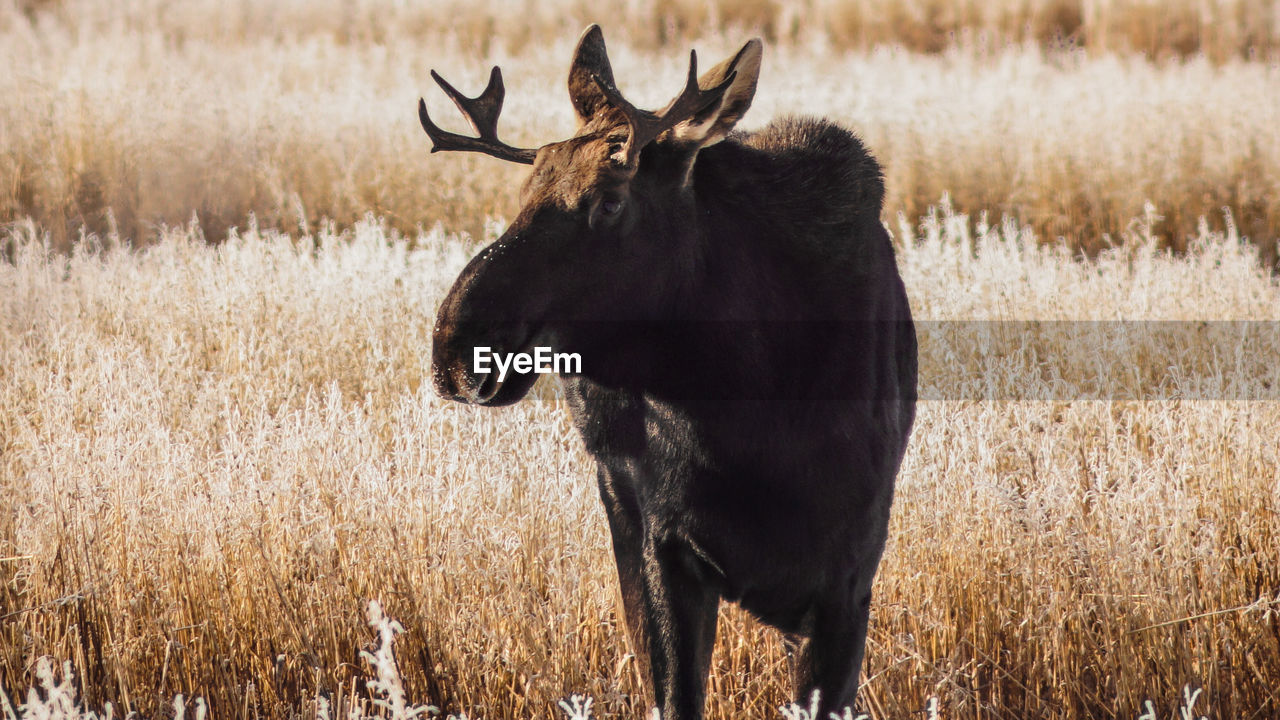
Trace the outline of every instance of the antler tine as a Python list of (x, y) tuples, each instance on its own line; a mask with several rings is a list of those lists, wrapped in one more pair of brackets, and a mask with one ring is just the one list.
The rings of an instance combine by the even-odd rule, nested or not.
[(491, 72), (489, 83), (482, 93), (474, 98), (465, 97), (435, 71), (431, 70), (431, 76), (454, 103), (478, 137), (470, 137), (443, 130), (429, 118), (424, 98), (419, 101), (419, 116), (422, 126), (431, 139), (433, 145), (431, 153), (448, 150), (481, 152), (505, 160), (527, 164), (533, 164), (537, 150), (512, 147), (497, 138), (497, 122), (502, 108), (505, 92), (500, 70), (496, 65)]
[(706, 90), (700, 89), (698, 84), (696, 51), (691, 50), (689, 70), (685, 87), (677, 97), (659, 114), (638, 109), (623, 97), (612, 82), (598, 74), (593, 74), (593, 78), (610, 104), (624, 115), (630, 128), (630, 134), (625, 150), (625, 164), (632, 165), (642, 149), (664, 132), (692, 117), (705, 108), (721, 99), (736, 77), (736, 70), (720, 84)]
[(713, 103), (718, 102), (736, 79), (736, 70), (732, 72), (717, 86), (704, 90), (700, 90), (697, 79), (697, 69), (696, 52), (691, 49), (690, 66), (686, 84), (680, 95), (674, 100), (662, 114), (664, 118), (669, 117), (673, 118), (672, 126), (693, 116)]

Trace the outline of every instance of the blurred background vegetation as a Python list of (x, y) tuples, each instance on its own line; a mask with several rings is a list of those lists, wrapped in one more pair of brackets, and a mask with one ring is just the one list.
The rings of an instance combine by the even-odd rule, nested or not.
[(746, 36), (762, 35), (768, 43), (765, 72), (747, 130), (785, 112), (827, 115), (856, 129), (887, 168), (886, 216), (918, 217), (945, 195), (959, 210), (1015, 218), (1041, 235), (1090, 252), (1109, 245), (1153, 202), (1162, 244), (1180, 250), (1204, 220), (1218, 230), (1231, 222), (1273, 262), (1280, 229), (1280, 72), (1276, 64), (1280, 8), (1265, 1), (1025, 0), (804, 1), (760, 0), (654, 0), (610, 4), (560, 0), (514, 10), (503, 0), (412, 3), (401, 0), (237, 2), (144, 0), (121, 5), (82, 0), (9, 1), (0, 12), (0, 223), (31, 217), (64, 249), (86, 230), (148, 243), (163, 228), (198, 220), (209, 240), (218, 240), (252, 214), (262, 226), (306, 230), (327, 219), (345, 228), (371, 212), (403, 232), (436, 224), (479, 236), (488, 217), (511, 217), (523, 169), (487, 159), (448, 154), (430, 157), (412, 106), (422, 94), (447, 125), (457, 118), (427, 76), (434, 66), (467, 92), (477, 93), (491, 63), (503, 64), (509, 89), (503, 134), (534, 147), (574, 132), (563, 81), (574, 40), (589, 21), (604, 24), (622, 89), (657, 107), (677, 89), (686, 48), (696, 46), (706, 59), (731, 52)]

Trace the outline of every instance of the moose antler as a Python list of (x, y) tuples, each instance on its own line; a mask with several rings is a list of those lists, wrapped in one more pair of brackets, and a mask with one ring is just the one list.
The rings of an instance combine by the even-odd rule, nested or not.
[(471, 137), (446, 131), (434, 124), (427, 113), (425, 100), (420, 98), (419, 109), (420, 122), (432, 141), (433, 146), (430, 152), (449, 151), (468, 151), (484, 153), (504, 160), (527, 164), (533, 164), (537, 150), (512, 147), (497, 138), (497, 124), (505, 94), (500, 68), (494, 66), (486, 89), (477, 98), (467, 98), (441, 77), (436, 71), (432, 70), (431, 75), (458, 108), (478, 137)]
[(660, 135), (680, 123), (693, 117), (699, 112), (720, 100), (736, 78), (736, 71), (732, 72), (719, 85), (702, 91), (698, 84), (696, 51), (690, 50), (690, 63), (686, 85), (680, 94), (660, 114), (638, 109), (623, 97), (610, 78), (600, 73), (592, 73), (592, 77), (610, 104), (624, 115), (630, 129), (628, 140), (620, 154), (626, 166), (633, 166), (641, 150)]

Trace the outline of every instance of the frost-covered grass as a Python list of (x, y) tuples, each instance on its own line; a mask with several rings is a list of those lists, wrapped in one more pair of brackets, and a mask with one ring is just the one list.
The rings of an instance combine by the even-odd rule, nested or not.
[[(507, 409), (470, 408), (440, 400), (428, 389), (429, 331), (435, 305), (475, 244), (437, 230), (406, 240), (372, 219), (347, 232), (291, 237), (251, 227), (212, 247), (193, 228), (172, 229), (144, 252), (90, 239), (69, 256), (50, 253), (30, 225), (11, 228), (3, 240), (13, 260), (0, 264), (0, 687), (23, 698), (43, 655), (73, 663), (83, 707), (171, 715), (174, 695), (203, 698), (211, 717), (309, 717), (322, 696), (338, 717), (368, 692), (359, 653), (369, 639), (362, 610), (371, 597), (404, 625), (395, 652), (405, 700), (476, 718), (550, 717), (572, 693), (592, 697), (597, 714), (641, 717), (647, 708), (618, 614), (613, 565), (590, 466), (554, 385)], [(1100, 367), (1126, 365), (1204, 390), (1111, 400), (928, 400), (923, 403), (898, 487), (890, 544), (877, 582), (862, 703), (875, 718), (909, 717), (936, 696), (942, 716), (1138, 717), (1147, 698), (1176, 699), (1186, 683), (1203, 690), (1197, 706), (1212, 717), (1276, 716), (1279, 680), (1280, 404), (1274, 397), (1275, 363), (1245, 361), (1216, 376), (1196, 354), (1215, 351), (1191, 343), (1176, 357), (1056, 344), (1037, 364), (1081, 385)], [(944, 208), (922, 222), (895, 224), (903, 275), (919, 320), (1280, 320), (1280, 288), (1239, 238), (1204, 232), (1181, 258), (1157, 251), (1140, 230), (1117, 240), (1118, 248), (1086, 263), (1037, 242), (1016, 225), (983, 224)], [(733, 609), (723, 615), (710, 684), (710, 718), (774, 717), (786, 698), (785, 656), (775, 634)], [(921, 373), (926, 397), (981, 371), (997, 385), (1040, 381), (1015, 363), (986, 368), (924, 344)], [(1213, 382), (1253, 386), (1253, 400), (1213, 400)]]
[[(361, 655), (378, 677), (365, 681), (370, 697), (365, 700), (350, 699), (345, 717), (349, 720), (371, 720), (375, 717), (385, 717), (391, 720), (414, 720), (441, 715), (440, 709), (432, 705), (414, 704), (406, 699), (393, 646), (396, 637), (404, 632), (404, 628), (395, 620), (386, 616), (378, 601), (368, 603), (368, 624), (377, 633), (378, 641), (374, 651), (361, 651)], [(37, 658), (35, 674), (39, 685), (28, 690), (26, 702), (15, 707), (0, 687), (0, 710), (5, 720), (112, 720), (115, 706), (108, 702), (102, 713), (81, 707), (74, 682), (75, 674), (71, 662), (64, 662), (60, 675), (54, 671), (50, 657)], [(557, 703), (570, 720), (592, 720), (594, 699), (575, 694)], [(815, 690), (808, 707), (789, 702), (778, 709), (785, 720), (821, 720), (818, 715), (819, 692)], [(1195, 720), (1194, 707), (1203, 690), (1184, 686), (1182, 703), (1176, 716), (1184, 720)], [(314, 720), (330, 720), (334, 711), (327, 696), (317, 694), (314, 705)], [(829, 713), (830, 720), (871, 720), (867, 713), (855, 714), (850, 707), (839, 713)], [(179, 693), (173, 700), (173, 720), (184, 720), (187, 707), (186, 699)], [(929, 698), (924, 711), (928, 720), (940, 720), (937, 698)], [(1145, 711), (1136, 720), (1158, 720), (1159, 716), (1151, 700), (1144, 702)], [(195, 720), (204, 720), (207, 710), (203, 698), (196, 697)], [(649, 716), (654, 720), (661, 720), (660, 712), (655, 707)], [(448, 720), (467, 720), (466, 714), (448, 716)], [(374, 708), (377, 715), (366, 715), (368, 708)]]
[[(1259, 244), (1272, 262), (1280, 232), (1280, 67), (1268, 59), (1280, 35), (1280, 9), (1261, 0), (1220, 2), (944, 0), (773, 3), (766, 0), (724, 0), (708, 15), (704, 3), (681, 0), (633, 2), (606, 18), (575, 0), (541, 3), (514, 16), (502, 0), (323, 2), (137, 1), (125, 8), (95, 0), (56, 0), (27, 15), (0, 3), (0, 223), (33, 216), (65, 247), (84, 224), (103, 234), (113, 226), (140, 243), (154, 238), (161, 224), (182, 225), (197, 211), (206, 230), (217, 237), (253, 212), (265, 226), (314, 228), (324, 216), (347, 228), (370, 210), (407, 234), (436, 223), (477, 233), (486, 215), (511, 217), (523, 167), (460, 152), (431, 155), (414, 108), (422, 95), (445, 127), (460, 128), (463, 122), (427, 74), (435, 67), (465, 93), (478, 93), (493, 63), (503, 66), (508, 93), (501, 134), (513, 144), (534, 146), (568, 137), (575, 127), (564, 84), (573, 44), (587, 21), (603, 22), (620, 88), (643, 108), (662, 107), (681, 86), (689, 47), (696, 47), (705, 69), (759, 32), (768, 39), (759, 92), (743, 128), (759, 128), (777, 115), (803, 113), (827, 116), (856, 129), (886, 168), (888, 215), (919, 216), (946, 191), (958, 208), (1012, 215), (1044, 236), (1094, 250), (1120, 235), (1150, 200), (1164, 216), (1155, 230), (1165, 244), (1181, 247), (1205, 215), (1221, 230), (1221, 207), (1231, 207), (1242, 234)], [(1121, 52), (1132, 30), (1159, 44), (1182, 35), (1207, 44), (1219, 37), (1234, 50), (1215, 55)], [(1022, 30), (1075, 14), (1080, 32), (1053, 42), (1012, 43)], [(994, 28), (986, 41), (963, 33), (925, 54), (913, 35), (946, 34), (948, 25)], [(658, 43), (649, 31), (669, 26), (681, 30)], [(769, 26), (800, 28), (769, 37)]]

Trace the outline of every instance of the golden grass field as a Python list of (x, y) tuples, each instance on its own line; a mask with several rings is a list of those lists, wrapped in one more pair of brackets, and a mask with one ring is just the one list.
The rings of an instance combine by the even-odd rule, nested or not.
[[(200, 697), (211, 718), (395, 716), (371, 703), (369, 600), (404, 625), (394, 651), (407, 699), (478, 719), (560, 717), (559, 699), (589, 694), (599, 717), (642, 717), (648, 706), (621, 627), (611, 553), (590, 465), (553, 383), (507, 409), (467, 408), (435, 398), (427, 381), (433, 311), (462, 263), (512, 215), (520, 170), (486, 158), (431, 156), (412, 107), (421, 94), (444, 123), (454, 116), (426, 74), (431, 67), (474, 94), (492, 62), (502, 64), (509, 86), (504, 135), (530, 145), (573, 131), (563, 82), (570, 50), (592, 6), (561, 0), (512, 20), (499, 0), (436, 4), (135, 2), (124, 9), (71, 0), (0, 4), (0, 567), (0, 719), (36, 717), (56, 704), (29, 695), (42, 664), (70, 662), (80, 703), (51, 712), (174, 717), (174, 696)], [(855, 128), (886, 166), (888, 224), (921, 333), (922, 405), (899, 482), (889, 546), (878, 577), (861, 702), (876, 719), (915, 717), (935, 697), (942, 718), (1175, 718), (1191, 686), (1197, 717), (1280, 717), (1280, 285), (1272, 271), (1280, 229), (1278, 11), (1265, 2), (1013, 2), (809, 2), (631, 2), (604, 26), (621, 88), (643, 106), (660, 105), (678, 88), (690, 44), (707, 65), (754, 33), (769, 40), (749, 130), (786, 111), (830, 115)], [(778, 718), (788, 684), (780, 639), (741, 612), (723, 613), (709, 691), (709, 718)], [(976, 321), (1019, 330), (993, 354), (947, 332)], [(1119, 320), (1170, 321), (1173, 336), (1108, 334)], [(1231, 340), (1232, 321), (1252, 321), (1257, 332)]]
[[(569, 136), (574, 125), (564, 85), (570, 51), (589, 18), (603, 22), (621, 89), (642, 104), (663, 104), (679, 89), (689, 46), (697, 47), (705, 65), (737, 49), (753, 33), (771, 34), (755, 105), (743, 127), (756, 129), (781, 112), (827, 115), (855, 128), (886, 166), (887, 216), (918, 217), (946, 191), (960, 210), (1012, 216), (1040, 233), (1093, 251), (1119, 235), (1149, 200), (1163, 217), (1155, 231), (1173, 248), (1196, 233), (1201, 216), (1222, 231), (1222, 208), (1232, 208), (1243, 235), (1260, 242), (1271, 263), (1280, 224), (1280, 66), (1276, 64), (1280, 6), (1261, 0), (1172, 1), (956, 0), (791, 4), (764, 16), (788, 19), (795, 32), (781, 34), (747, 12), (774, 7), (768, 0), (723, 0), (712, 18), (691, 0), (633, 2), (613, 20), (589, 13), (590, 4), (559, 0), (514, 15), (505, 0), (430, 3), (278, 0), (272, 3), (140, 0), (125, 5), (65, 0), (38, 12), (0, 14), (0, 223), (33, 216), (65, 248), (83, 226), (144, 241), (197, 215), (207, 235), (216, 240), (252, 212), (264, 226), (314, 227), (324, 217), (347, 227), (371, 211), (410, 235), (419, 225), (480, 233), (484, 216), (512, 217), (521, 169), (480, 157), (428, 156), (413, 105), (424, 94), (436, 117), (456, 128), (462, 124), (427, 72), (434, 67), (466, 92), (478, 93), (492, 64), (502, 64), (509, 92), (502, 126), (509, 142), (535, 145)], [(934, 53), (917, 52), (907, 15), (933, 19), (956, 37), (955, 45)], [(1185, 34), (1199, 39), (1182, 50), (1197, 49), (1241, 24), (1232, 52), (1184, 55), (1175, 39)], [(841, 13), (879, 20), (854, 23), (864, 38), (846, 52)], [(684, 26), (687, 32), (659, 46), (650, 28)], [(1066, 31), (1059, 41), (1017, 31), (1041, 25)], [(1050, 21), (1076, 4), (1084, 25)], [(1107, 47), (1145, 47), (1158, 62)], [(1153, 32), (1173, 45), (1155, 45), (1142, 34)]]

